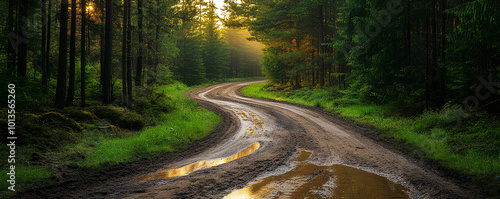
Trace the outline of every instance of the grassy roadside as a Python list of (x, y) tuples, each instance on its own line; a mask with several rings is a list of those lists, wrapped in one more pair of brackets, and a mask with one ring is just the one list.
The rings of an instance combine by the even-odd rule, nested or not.
[(146, 157), (153, 157), (159, 153), (168, 152), (173, 152), (188, 147), (193, 141), (202, 139), (219, 124), (222, 118), (214, 113), (198, 107), (198, 103), (184, 96), (188, 91), (203, 88), (215, 84), (225, 82), (260, 79), (251, 77), (252, 78), (237, 78), (223, 79), (219, 81), (214, 81), (200, 85), (188, 87), (180, 83), (158, 87), (153, 92), (163, 94), (168, 98), (165, 105), (174, 110), (166, 114), (159, 115), (155, 120), (160, 121), (157, 125), (145, 128), (141, 131), (137, 132), (132, 136), (114, 139), (108, 139), (101, 142), (91, 151), (87, 153), (87, 157), (84, 162), (78, 163), (82, 166), (96, 166), (96, 165), (131, 161)]
[(165, 94), (169, 100), (165, 103), (174, 110), (166, 114), (160, 114), (157, 119), (159, 122), (157, 125), (148, 127), (129, 136), (123, 138), (107, 139), (102, 141), (92, 150), (88, 152), (84, 161), (79, 163), (82, 166), (96, 166), (105, 163), (115, 163), (136, 160), (143, 157), (151, 157), (162, 152), (172, 152), (189, 146), (194, 140), (198, 140), (203, 138), (220, 122), (221, 118), (215, 114), (204, 109), (199, 108), (196, 102), (184, 96), (184, 93), (192, 89), (180, 83), (172, 85), (157, 87), (154, 92)]
[(494, 186), (500, 184), (500, 130), (499, 117), (483, 112), (470, 114), (458, 108), (452, 107), (445, 107), (441, 110), (435, 111), (428, 111), (418, 115), (406, 116), (398, 111), (394, 106), (386, 105), (376, 105), (364, 104), (354, 99), (346, 98), (340, 93), (333, 90), (304, 88), (297, 90), (276, 90), (277, 86), (266, 86), (266, 83), (250, 85), (242, 89), (243, 93), (251, 97), (266, 98), (312, 106), (321, 107), (326, 110), (361, 123), (373, 126), (381, 131), (383, 136), (391, 137), (404, 142), (414, 150), (412, 153), (424, 153), (425, 157), (431, 159), (445, 167), (463, 175), (472, 176), (478, 180), (491, 182), (491, 194), (498, 194), (498, 188)]
[[(15, 187), (16, 192), (37, 185), (59, 181), (66, 174), (77, 168), (88, 168), (96, 170), (118, 163), (153, 157), (157, 155), (176, 151), (188, 147), (193, 141), (202, 139), (220, 123), (221, 117), (198, 106), (198, 103), (188, 98), (184, 94), (192, 90), (227, 81), (255, 80), (260, 78), (235, 78), (216, 81), (192, 87), (188, 87), (181, 83), (177, 83), (146, 89), (134, 89), (136, 97), (134, 99), (135, 107), (131, 110), (116, 106), (104, 106), (97, 102), (88, 101), (89, 106), (84, 109), (76, 107), (68, 107), (63, 111), (47, 108), (41, 108), (34, 112), (21, 110), (15, 114), (19, 120), (15, 123), (20, 136), (15, 151)], [(0, 198), (13, 195), (15, 192), (9, 191), (8, 175), (0, 175)], [(5, 143), (1, 144), (0, 157), (9, 157), (9, 150)], [(10, 164), (4, 163), (0, 166), (1, 173), (8, 173)], [(7, 118), (0, 118), (3, 122)]]

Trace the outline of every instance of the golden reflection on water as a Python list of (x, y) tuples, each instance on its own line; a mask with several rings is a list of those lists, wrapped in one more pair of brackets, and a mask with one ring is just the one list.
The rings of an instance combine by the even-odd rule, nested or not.
[(259, 182), (252, 184), (248, 187), (233, 192), (224, 198), (230, 199), (233, 198), (248, 198), (246, 199), (255, 198), (275, 197), (284, 198), (370, 198), (374, 199), (381, 198), (409, 198), (405, 192), (406, 188), (402, 185), (396, 184), (383, 177), (355, 168), (342, 165), (322, 166), (318, 166), (308, 162), (303, 162), (308, 159), (312, 152), (301, 150), (300, 155), (293, 160), (298, 163), (293, 169), (283, 174), (275, 176), (270, 176), (259, 180)]
[(230, 162), (248, 155), (252, 153), (260, 147), (260, 142), (255, 142), (250, 146), (236, 154), (232, 156), (225, 158), (218, 159), (209, 161), (202, 161), (198, 162), (179, 168), (175, 169), (171, 169), (171, 168), (158, 171), (155, 173), (141, 177), (136, 181), (146, 181), (162, 179), (179, 176), (185, 175), (197, 170), (216, 166)]

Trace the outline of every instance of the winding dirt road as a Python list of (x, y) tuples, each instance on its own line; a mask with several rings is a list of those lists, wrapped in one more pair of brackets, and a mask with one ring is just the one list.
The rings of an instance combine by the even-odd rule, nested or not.
[(268, 100), (245, 97), (239, 91), (242, 87), (262, 81), (224, 83), (191, 92), (187, 96), (198, 101), (202, 107), (218, 112), (224, 119), (215, 132), (185, 151), (150, 160), (143, 160), (128, 164), (120, 164), (106, 172), (89, 178), (62, 182), (47, 188), (30, 190), (24, 195), (29, 197), (110, 198), (286, 198), (466, 198), (470, 197), (468, 192), (429, 167), (422, 166), (422, 163), (396, 151), (380, 140), (374, 132), (315, 108)]

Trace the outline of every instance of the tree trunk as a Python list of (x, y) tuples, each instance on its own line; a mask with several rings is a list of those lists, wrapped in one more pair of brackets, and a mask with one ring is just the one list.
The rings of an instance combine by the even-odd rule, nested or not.
[(410, 0), (407, 0), (407, 4), (406, 8), (407, 10), (406, 23), (406, 37), (407, 49), (406, 49), (408, 60), (409, 65), (412, 65), (411, 47), (411, 7)]
[(85, 96), (86, 80), (86, 73), (85, 69), (86, 67), (86, 54), (85, 50), (86, 38), (86, 29), (85, 31), (86, 23), (86, 0), (81, 0), (81, 10), (82, 8), (81, 15), (81, 41), (80, 45), (81, 51), (81, 107), (85, 107), (86, 95)]
[[(301, 87), (300, 74), (300, 73), (297, 69), (295, 77), (295, 85), (296, 89), (300, 88)], [(300, 39), (297, 38), (296, 41), (296, 51), (299, 52), (300, 52)], [(302, 62), (301, 60), (298, 62)]]
[(127, 78), (128, 100), (127, 104), (130, 108), (132, 104), (132, 77), (131, 58), (131, 30), (130, 32), (131, 26), (131, 5), (130, 0), (126, 0), (127, 4), (127, 16), (126, 14), (127, 20), (127, 29), (130, 31), (127, 31)]
[(430, 52), (429, 41), (429, 23), (430, 17), (425, 17), (425, 34), (426, 42), (425, 40), (426, 52), (425, 73), (425, 108), (429, 108), (429, 89), (430, 85), (429, 80), (430, 82), (429, 75), (430, 71), (429, 66), (430, 65), (429, 62), (430, 62), (429, 57)]
[[(22, 30), (26, 28), (28, 26), (22, 26), (24, 27), (19, 27), (17, 30), (17, 34), (18, 38), (22, 37), (23, 41), (19, 40), (18, 47), (17, 58), (17, 76), (19, 77), (23, 77), (20, 82), (20, 86), (22, 86), (25, 84), (25, 80), (27, 73), (27, 40), (23, 36), (24, 35)], [(29, 5), (27, 0), (20, 0), (20, 6), (18, 19), (23, 25), (23, 22), (26, 23), (21, 19), (23, 19), (27, 18), (28, 13)]]
[(48, 83), (47, 79), (46, 56), (47, 53), (46, 48), (46, 43), (47, 35), (46, 37), (47, 28), (44, 23), (47, 19), (46, 6), (46, 0), (42, 0), (41, 6), (42, 16), (42, 26), (41, 45), (41, 62), (42, 80), (42, 84), (44, 87), (43, 89), (44, 93), (47, 93), (47, 88), (48, 90), (47, 83)]
[(104, 69), (105, 61), (104, 57), (105, 49), (105, 26), (104, 28), (101, 24), (100, 29), (100, 70), (100, 84), (103, 85), (104, 83)]
[[(7, 66), (9, 70), (9, 74), (14, 74), (15, 69), (16, 65), (16, 53), (12, 42), (10, 41), (8, 42), (7, 43), (7, 60)], [(17, 5), (17, 0), (9, 0), (9, 7), (7, 21), (7, 32), (8, 34), (13, 33), (14, 35), (14, 29), (15, 13), (15, 5)]]
[[(312, 76), (312, 87), (315, 87), (316, 86), (316, 82), (315, 69), (314, 64), (312, 64), (312, 68), (313, 66), (311, 74)], [(311, 58), (312, 62), (315, 58), (315, 54), (314, 49), (312, 49), (311, 56), (312, 56)], [(313, 44), (313, 41), (311, 41), (311, 44)]]
[(75, 66), (76, 58), (75, 60), (76, 39), (76, 0), (72, 0), (71, 3), (71, 25), (70, 46), (70, 54), (69, 75), (69, 82), (68, 87), (67, 104), (72, 106), (73, 102), (75, 89)]
[[(105, 63), (104, 59), (105, 47), (105, 25), (99, 25), (100, 39), (100, 78), (99, 80), (101, 85), (104, 85), (104, 68)], [(99, 4), (100, 5), (104, 5), (104, 4), (108, 5), (103, 1), (107, 1), (105, 0), (98, 0)], [(105, 13), (105, 8), (103, 9), (101, 9), (102, 7), (103, 6), (99, 6), (100, 10), (101, 13)], [(105, 20), (106, 19), (101, 17), (101, 20)]]
[(60, 30), (59, 47), (59, 51), (58, 74), (56, 91), (55, 106), (60, 109), (63, 109), (65, 105), (66, 83), (67, 57), (67, 28), (68, 18), (67, 20), (68, 14), (68, 0), (61, 0), (60, 17)]
[(138, 53), (137, 63), (136, 74), (135, 82), (136, 86), (142, 86), (142, 80), (143, 60), (143, 54), (142, 50), (143, 46), (143, 21), (142, 4), (142, 0), (137, 0), (138, 12), (138, 40), (139, 44)]
[(123, 25), (122, 32), (122, 102), (124, 106), (128, 106), (128, 99), (127, 80), (127, 30), (127, 24), (128, 26), (127, 19), (128, 21), (127, 12), (127, 1), (129, 0), (124, 0), (123, 5), (123, 22), (122, 27)]
[[(446, 9), (446, 0), (442, 0), (441, 5), (442, 22), (441, 29), (442, 35), (442, 39), (441, 50), (442, 48), (441, 57), (442, 63), (445, 63), (446, 57), (445, 51), (446, 49), (446, 20), (447, 20), (445, 11)], [(440, 81), (441, 99), (440, 99), (442, 104), (444, 104), (446, 99), (446, 79), (446, 67), (442, 66), (440, 70)]]
[(51, 36), (51, 32), (52, 8), (52, 1), (50, 0), (48, 2), (48, 8), (47, 25), (47, 29), (46, 48), (46, 60), (45, 58), (46, 63), (45, 64), (45, 68), (47, 72), (47, 85), (49, 85), (50, 81), (50, 75), (51, 77), (50, 70), (50, 54)]
[[(158, 71), (159, 59), (159, 54), (158, 56), (159, 48), (159, 29), (160, 25), (158, 24), (156, 24), (155, 39), (155, 43), (154, 48), (155, 46), (154, 61), (154, 69), (152, 73), (154, 74), (154, 80), (151, 82), (156, 82), (158, 74), (157, 71)], [(156, 8), (156, 15), (159, 16), (159, 8)], [(156, 5), (160, 4), (159, 3), (159, 0), (156, 0)], [(186, 44), (186, 40), (185, 39), (183, 44)]]
[[(431, 19), (432, 43), (431, 42), (432, 47), (432, 57), (430, 73), (430, 83), (431, 83), (430, 87), (431, 91), (433, 91), (436, 89), (435, 78), (437, 67), (437, 59), (438, 61), (437, 54), (437, 49), (438, 45), (437, 40), (437, 22), (436, 24), (437, 19), (436, 2), (432, 0), (431, 5), (432, 12)], [(433, 100), (429, 100), (432, 102), (436, 102)], [(433, 104), (435, 103), (431, 103), (431, 106), (435, 105)], [(434, 92), (430, 92), (433, 93), (435, 93)]]
[(318, 9), (319, 9), (319, 40), (318, 47), (319, 55), (318, 53), (319, 59), (319, 72), (318, 70), (319, 75), (320, 87), (323, 87), (325, 83), (324, 78), (324, 63), (322, 55), (323, 51), (322, 49), (323, 37), (323, 7), (321, 4)]
[(103, 99), (103, 104), (110, 104), (112, 101), (112, 95), (111, 91), (112, 91), (111, 85), (112, 75), (112, 48), (113, 26), (112, 21), (113, 13), (113, 4), (112, 0), (106, 0), (106, 11), (105, 34), (105, 39), (104, 54), (103, 77), (102, 81), (103, 81), (102, 87)]

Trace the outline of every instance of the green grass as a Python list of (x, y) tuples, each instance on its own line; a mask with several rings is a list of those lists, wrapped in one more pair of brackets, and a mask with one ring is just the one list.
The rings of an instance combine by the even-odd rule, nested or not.
[[(53, 171), (46, 167), (42, 166), (29, 166), (19, 165), (15, 167), (15, 185), (13, 188), (17, 191), (35, 184), (42, 182), (48, 182), (53, 181)], [(0, 182), (0, 186), (4, 187), (3, 193), (10, 195), (14, 192), (6, 189), (11, 185), (7, 180), (7, 174), (6, 177), (2, 177), (2, 181)], [(2, 174), (4, 175), (9, 172), (2, 170)]]
[[(14, 188), (16, 192), (39, 183), (52, 182), (56, 179), (54, 172), (49, 166), (41, 165), (34, 165), (29, 162), (20, 162), (24, 159), (27, 159), (24, 154), (31, 154), (35, 151), (33, 148), (18, 146), (16, 146), (16, 152), (15, 157), (16, 161), (13, 165), (15, 166), (15, 186)], [(0, 187), (3, 187), (0, 191), (0, 199), (3, 196), (11, 196), (16, 193), (7, 189), (11, 185), (8, 181), (10, 176), (5, 174), (10, 172), (9, 168), (11, 164), (7, 162), (7, 155), (10, 150), (6, 147), (2, 146), (2, 157), (6, 157), (5, 161), (2, 165), (0, 173), (2, 173), (0, 180)]]
[[(57, 139), (57, 136), (42, 137), (50, 146), (39, 140), (32, 140), (24, 139), (20, 141), (31, 141), (30, 143), (17, 146), (16, 151), (16, 191), (34, 186), (51, 182), (59, 178), (56, 171), (70, 164), (76, 164), (81, 167), (88, 167), (89, 171), (100, 170), (116, 163), (131, 161), (143, 158), (149, 158), (186, 148), (195, 141), (202, 139), (212, 131), (221, 122), (221, 117), (214, 113), (199, 107), (197, 102), (188, 98), (183, 94), (199, 87), (188, 87), (181, 83), (174, 83), (170, 85), (156, 87), (151, 91), (142, 91), (151, 97), (136, 100), (143, 102), (137, 110), (126, 110), (120, 107), (93, 105), (84, 110), (73, 110), (67, 107), (67, 112), (63, 112), (64, 116), (75, 120), (83, 127), (83, 131), (74, 131), (75, 136), (69, 141)], [(88, 120), (86, 116), (82, 117), (83, 112), (92, 118), (96, 117), (89, 112), (95, 111), (97, 107), (119, 119), (127, 119), (127, 116), (141, 117), (137, 119), (147, 120), (148, 126), (138, 131), (131, 131), (135, 128), (118, 128), (117, 126), (111, 125), (104, 129), (99, 128), (100, 124), (92, 119)], [(0, 190), (0, 198), (10, 196), (15, 193), (7, 190), (7, 181), (8, 175), (0, 175), (0, 186), (5, 187)], [(37, 123), (37, 116), (30, 113), (19, 115), (25, 118), (25, 123), (28, 116), (32, 117), (31, 123), (23, 126), (45, 126)], [(7, 145), (2, 145), (0, 152), (1, 157), (7, 157), (9, 152)], [(0, 172), (6, 174), (10, 165), (5, 162), (0, 165)], [(39, 128), (50, 134), (59, 129)], [(56, 127), (67, 128), (62, 124)], [(108, 119), (113, 117), (106, 115)]]
[[(486, 113), (479, 113), (471, 115), (458, 108), (446, 107), (439, 111), (430, 111), (410, 117), (401, 117), (396, 107), (389, 105), (379, 105), (363, 104), (355, 99), (350, 99), (333, 90), (304, 88), (292, 91), (288, 90), (277, 91), (263, 83), (246, 86), (242, 91), (246, 95), (259, 98), (266, 98), (312, 106), (321, 107), (332, 112), (361, 123), (371, 125), (382, 131), (382, 135), (402, 140), (415, 150), (424, 152), (426, 157), (434, 160), (446, 167), (464, 174), (473, 175), (480, 177), (494, 177), (498, 182), (500, 174), (500, 129), (499, 118)], [(460, 125), (456, 128), (457, 121), (461, 121)]]
[(152, 127), (148, 127), (140, 131), (129, 137), (105, 140), (98, 144), (96, 148), (89, 152), (86, 156), (86, 160), (80, 164), (83, 166), (97, 166), (104, 163), (115, 163), (136, 160), (143, 157), (151, 157), (162, 152), (171, 152), (185, 148), (194, 141), (204, 138), (220, 122), (221, 118), (214, 113), (198, 107), (196, 102), (184, 96), (184, 93), (191, 89), (181, 84), (176, 84), (157, 88), (155, 92), (165, 93), (169, 98), (168, 102), (169, 106), (174, 107), (174, 111), (160, 116), (160, 124)]

